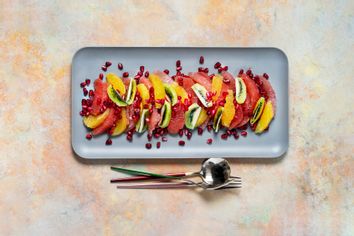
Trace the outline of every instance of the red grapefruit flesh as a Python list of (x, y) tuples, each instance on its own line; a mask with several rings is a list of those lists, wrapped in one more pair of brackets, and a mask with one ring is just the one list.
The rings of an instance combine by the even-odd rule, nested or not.
[(184, 111), (183, 106), (179, 103), (178, 102), (175, 106), (178, 108), (172, 113), (175, 113), (171, 115), (171, 119), (169, 125), (167, 129), (170, 134), (177, 134), (181, 128), (182, 129), (184, 127), (185, 119)]
[[(231, 123), (229, 128), (232, 129), (237, 127), (243, 120), (243, 112), (242, 107), (238, 104), (236, 104), (236, 112), (234, 118)], [(247, 119), (246, 124), (248, 121)]]
[(181, 76), (180, 77), (176, 77), (176, 81), (178, 81), (182, 79), (183, 81), (182, 85), (183, 87), (186, 91), (186, 92), (192, 96), (190, 100), (191, 100), (192, 103), (196, 103), (198, 100), (198, 99), (193, 90), (191, 87), (194, 85), (194, 81), (189, 77)]
[(114, 109), (108, 109), (110, 110), (108, 115), (106, 119), (105, 119), (103, 123), (94, 129), (93, 129), (92, 133), (94, 136), (97, 135), (101, 134), (105, 132), (111, 128), (112, 128), (115, 123), (117, 119), (117, 116), (115, 114)]
[(228, 89), (230, 89), (235, 92), (236, 88), (235, 87), (235, 78), (227, 71), (222, 71), (222, 73), (221, 73), (224, 79), (230, 81), (228, 84)]
[(263, 90), (266, 96), (265, 97), (266, 100), (272, 102), (273, 109), (274, 115), (276, 112), (276, 96), (274, 91), (269, 81), (262, 76), (259, 76), (261, 84), (260, 87), (261, 92)]
[(100, 109), (102, 106), (104, 101), (108, 100), (107, 89), (108, 86), (106, 82), (104, 82), (100, 79), (96, 79), (94, 83), (94, 89), (95, 91), (93, 99), (91, 115), (97, 115), (100, 113)]
[(154, 74), (156, 74), (161, 79), (163, 83), (170, 84), (174, 82), (174, 81), (170, 76), (165, 73), (161, 71), (155, 71)]
[(145, 77), (141, 77), (139, 81), (139, 83), (140, 83), (144, 84), (147, 88), (149, 91), (152, 86), (152, 84), (149, 79)]
[(210, 79), (206, 73), (202, 72), (195, 72), (193, 73), (189, 73), (189, 75), (194, 81), (194, 82), (198, 83), (206, 88), (207, 91), (211, 91), (212, 87), (212, 83), (211, 83)]
[(245, 74), (243, 74), (242, 77), (247, 89), (247, 95), (246, 100), (242, 106), (244, 112), (244, 116), (252, 116), (252, 113), (255, 106), (260, 96), (259, 90), (255, 82), (249, 77)]
[(150, 119), (148, 125), (148, 129), (149, 133), (153, 133), (152, 132), (157, 126), (161, 118), (161, 114), (159, 114), (157, 109), (154, 105), (153, 107), (153, 111), (150, 117)]

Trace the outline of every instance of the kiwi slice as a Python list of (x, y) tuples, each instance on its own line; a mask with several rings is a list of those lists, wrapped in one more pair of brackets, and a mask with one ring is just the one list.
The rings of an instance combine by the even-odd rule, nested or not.
[(164, 84), (165, 91), (168, 97), (170, 102), (173, 107), (176, 103), (177, 105), (178, 100), (176, 91), (172, 86), (168, 84)]
[(119, 93), (119, 92), (114, 89), (112, 85), (109, 85), (107, 89), (107, 93), (110, 99), (117, 105), (121, 107), (124, 107), (128, 105), (124, 100), (120, 94)]
[(253, 116), (250, 120), (250, 123), (253, 124), (256, 122), (257, 122), (261, 115), (265, 105), (265, 99), (264, 97), (260, 97), (256, 104), (256, 105), (253, 111)]
[(237, 103), (239, 104), (243, 104), (245, 102), (247, 94), (247, 91), (246, 86), (242, 78), (238, 77), (237, 76), (235, 83), (236, 95), (235, 95)]
[(224, 109), (223, 107), (219, 107), (214, 117), (213, 124), (213, 128), (215, 131), (216, 132), (220, 131), (219, 130), (221, 120)]
[(200, 101), (203, 105), (205, 107), (210, 107), (212, 106), (212, 102), (207, 100), (207, 92), (208, 92), (205, 87), (197, 83), (195, 83), (192, 87), (193, 90), (196, 95)]
[(185, 114), (185, 126), (189, 129), (194, 129), (196, 125), (198, 119), (201, 111), (202, 109), (197, 103), (193, 103), (193, 104), (189, 106), (188, 110)]
[(165, 128), (169, 125), (171, 117), (172, 110), (171, 107), (171, 103), (167, 101), (166, 100), (163, 106), (162, 105), (161, 114), (161, 119), (158, 127)]
[(130, 82), (128, 88), (127, 94), (125, 102), (129, 105), (131, 105), (133, 103), (136, 93), (137, 88), (136, 81), (134, 78), (130, 78)]
[(145, 119), (149, 112), (148, 113), (148, 109), (143, 109), (141, 112), (141, 113), (140, 117), (136, 125), (136, 130), (138, 133), (142, 133), (146, 131), (147, 127)]

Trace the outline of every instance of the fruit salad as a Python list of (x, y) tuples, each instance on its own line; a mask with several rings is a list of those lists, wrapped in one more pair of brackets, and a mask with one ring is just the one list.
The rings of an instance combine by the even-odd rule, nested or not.
[[(257, 134), (267, 131), (276, 113), (276, 95), (269, 81), (269, 77), (267, 73), (257, 75), (249, 68), (246, 72), (242, 69), (236, 74), (229, 72), (228, 67), (219, 62), (215, 63), (214, 68), (199, 67), (197, 71), (187, 73), (183, 73), (181, 60), (176, 60), (176, 72), (171, 76), (169, 70), (156, 70), (152, 72), (148, 71), (141, 65), (134, 77), (123, 71), (124, 67), (123, 63), (118, 63), (115, 72), (107, 72), (112, 63), (107, 61), (101, 68), (102, 72), (93, 83), (93, 88), (89, 90), (91, 82), (89, 78), (79, 84), (83, 90), (82, 109), (80, 114), (83, 118), (83, 124), (89, 129), (85, 137), (89, 140), (96, 136), (107, 134), (106, 145), (111, 145), (113, 137), (125, 135), (127, 140), (131, 142), (135, 133), (141, 134), (146, 133), (147, 138), (146, 149), (152, 149), (151, 138), (159, 139), (155, 148), (161, 148), (161, 142), (166, 142), (168, 135), (186, 136), (189, 141), (192, 137), (192, 131), (197, 130), (197, 135), (202, 135), (204, 130), (220, 134), (221, 139), (225, 140), (232, 136), (237, 140), (241, 136), (246, 137), (248, 127)], [(213, 142), (213, 138), (208, 138), (205, 143), (210, 146)], [(183, 146), (187, 143), (183, 140), (179, 140), (178, 145)], [(200, 65), (204, 64), (204, 58), (202, 55), (199, 60)]]

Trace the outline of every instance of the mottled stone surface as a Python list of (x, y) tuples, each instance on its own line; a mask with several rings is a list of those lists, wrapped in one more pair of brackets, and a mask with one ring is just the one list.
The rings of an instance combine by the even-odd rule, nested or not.
[[(354, 1), (348, 1), (223, 1), (90, 1), (85, 4), (73, 0), (67, 1), (0, 1), (0, 121), (2, 128), (0, 135), (0, 235), (242, 235), (354, 235), (353, 220), (354, 138), (353, 107)], [(108, 183), (110, 178), (117, 175), (109, 170), (109, 162), (89, 163), (78, 160), (72, 152), (70, 141), (70, 65), (73, 54), (82, 46), (272, 46), (282, 48), (288, 54), (290, 73), (290, 149), (283, 159), (271, 161), (253, 160), (237, 160), (232, 162), (232, 169), (244, 179), (244, 188), (240, 191), (213, 192), (175, 191), (118, 191)], [(172, 170), (195, 170), (199, 168), (199, 161), (154, 161), (120, 163), (126, 166), (154, 171)]]

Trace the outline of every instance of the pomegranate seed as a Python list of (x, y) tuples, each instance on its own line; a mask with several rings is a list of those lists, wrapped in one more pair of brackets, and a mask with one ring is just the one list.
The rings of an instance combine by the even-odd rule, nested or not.
[(144, 72), (144, 68), (145, 70), (144, 66), (140, 66), (140, 72)]
[(216, 69), (220, 68), (221, 64), (220, 62), (216, 62), (214, 66), (215, 70)]
[(212, 125), (207, 125), (207, 129), (209, 133), (212, 129)]
[(80, 85), (81, 88), (83, 88), (87, 85), (86, 84), (85, 82), (81, 82)]
[(189, 132), (189, 130), (187, 129), (185, 129), (184, 132), (185, 135), (187, 136)]
[(106, 72), (107, 71), (107, 67), (106, 66), (102, 66), (101, 69)]
[(214, 139), (211, 138), (207, 139), (207, 144), (212, 144), (213, 140)]
[(268, 80), (269, 78), (269, 76), (266, 72), (265, 74), (264, 72), (263, 77)]
[(88, 90), (85, 88), (83, 88), (83, 95), (86, 96), (88, 95)]
[(248, 124), (246, 124), (240, 127), (238, 128), (241, 130), (246, 130), (248, 126)]
[(228, 66), (224, 66), (223, 69), (225, 71), (229, 70), (228, 69)]
[(179, 61), (178, 59), (176, 62), (176, 67), (180, 67), (181, 63), (180, 59)]
[(235, 137), (233, 138), (238, 139), (239, 137), (240, 136), (236, 133), (232, 135)]
[(251, 69), (248, 69), (246, 72), (247, 75), (250, 75), (252, 73)]
[(128, 72), (124, 72), (123, 75), (123, 77), (128, 77), (129, 75), (129, 73)]
[(111, 145), (112, 143), (112, 141), (109, 137), (106, 141), (106, 145)]
[(209, 78), (212, 79), (214, 79), (212, 78), (216, 75), (214, 74), (209, 75)]
[(203, 72), (204, 71), (203, 67), (199, 67), (198, 70), (198, 72)]
[(239, 76), (243, 74), (244, 72), (243, 68), (242, 70), (241, 68), (238, 74)]
[(161, 146), (161, 142), (157, 142), (156, 145), (156, 146), (158, 150)]
[(148, 135), (147, 133), (147, 137), (148, 141), (151, 141), (152, 139), (152, 134), (149, 133)]
[(106, 60), (105, 65), (107, 68), (113, 64), (109, 61), (107, 61)]
[(231, 136), (232, 133), (231, 130), (227, 130), (226, 132), (228, 136)]
[(92, 97), (94, 96), (94, 91), (92, 90), (89, 91), (89, 96)]
[(203, 129), (200, 127), (198, 127), (198, 134), (201, 135), (203, 134)]
[(203, 64), (204, 62), (204, 57), (202, 56), (200, 56), (199, 61), (200, 64)]
[(146, 71), (144, 76), (147, 78), (149, 77), (149, 73), (150, 72)]
[(160, 134), (156, 132), (155, 134), (154, 132), (154, 137), (157, 138), (161, 137), (160, 136)]
[(188, 140), (190, 140), (192, 136), (192, 133), (190, 132), (188, 132), (187, 135), (186, 135)]
[(82, 105), (87, 105), (87, 100), (86, 99), (82, 99), (81, 102)]
[(181, 76), (183, 74), (179, 71), (177, 71), (176, 75), (179, 76)]
[(205, 67), (204, 72), (208, 74), (209, 73), (209, 69), (207, 67), (206, 69)]
[(127, 135), (126, 139), (131, 142), (133, 139), (131, 135)]
[(151, 149), (152, 145), (151, 143), (146, 143), (145, 145), (146, 149)]
[(218, 104), (220, 106), (224, 106), (226, 104), (222, 101), (219, 101)]
[(180, 66), (176, 68), (177, 71), (181, 71), (182, 70), (182, 66)]
[(162, 137), (162, 142), (167, 142), (167, 137)]
[(228, 137), (229, 136), (225, 133), (226, 134), (222, 134), (221, 137), (222, 139), (226, 140)]
[(163, 72), (168, 75), (169, 75), (169, 70), (167, 69), (166, 68)]
[(118, 63), (118, 69), (121, 70), (123, 69), (123, 64), (122, 63)]
[(242, 132), (241, 130), (241, 136), (242, 136), (246, 137), (247, 135), (247, 131), (243, 130)]
[(236, 129), (232, 129), (234, 130), (231, 130), (232, 134), (237, 134), (237, 130)]
[(221, 67), (219, 68), (218, 69), (218, 73), (221, 73), (223, 70), (223, 68)]
[(86, 133), (86, 139), (91, 140), (92, 138), (92, 134), (88, 133), (87, 135)]
[(185, 145), (185, 141), (181, 140), (177, 143), (181, 146), (184, 146)]
[(183, 129), (179, 130), (179, 131), (178, 133), (181, 138), (183, 135)]
[(249, 74), (250, 79), (251, 78), (253, 78), (253, 76), (254, 76), (252, 72)]
[(101, 98), (98, 98), (97, 101), (97, 105), (100, 105), (102, 101)]

